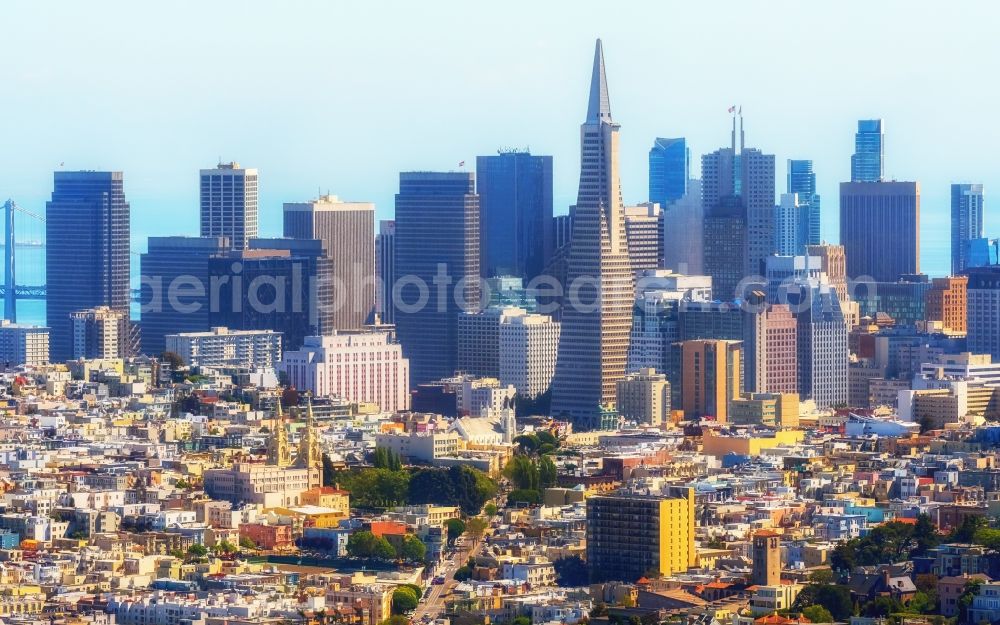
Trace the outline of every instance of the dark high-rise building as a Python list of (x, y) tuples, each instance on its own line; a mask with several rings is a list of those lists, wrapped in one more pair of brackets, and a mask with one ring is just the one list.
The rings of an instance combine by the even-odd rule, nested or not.
[(169, 334), (206, 331), (210, 329), (211, 292), (209, 282), (209, 262), (212, 257), (227, 252), (231, 246), (226, 237), (199, 237), (169, 236), (148, 238), (148, 251), (140, 256), (141, 280), (142, 352), (155, 357), (166, 349), (165, 336)]
[(357, 329), (370, 322), (375, 305), (374, 204), (369, 202), (347, 202), (331, 195), (324, 195), (313, 201), (284, 204), (284, 236), (299, 239), (319, 239), (323, 241), (326, 252), (332, 261), (333, 273), (331, 277), (335, 294), (332, 329), (345, 330)]
[[(717, 297), (730, 298), (734, 296), (736, 284), (746, 276), (762, 275), (764, 260), (775, 251), (775, 207), (774, 156), (753, 148), (745, 148), (741, 121), (739, 151), (736, 140), (736, 121), (734, 117), (731, 148), (723, 148), (702, 157), (702, 202), (705, 221), (703, 232), (704, 273), (713, 276), (713, 288), (718, 288)], [(739, 234), (732, 228), (734, 220), (743, 219), (743, 233)], [(713, 240), (719, 236), (729, 236), (727, 241)], [(737, 246), (742, 248), (740, 255), (733, 254)], [(709, 228), (709, 220), (715, 220), (715, 228)], [(717, 270), (726, 275), (712, 274)]]
[(571, 241), (572, 233), (572, 214), (554, 216), (552, 221), (553, 227), (553, 250), (557, 250), (567, 245)]
[(452, 375), (456, 368), (457, 346), (457, 317), (460, 312), (478, 309), (480, 304), (479, 197), (475, 192), (474, 174), (465, 172), (402, 172), (400, 176), (400, 187), (395, 199), (395, 273), (398, 279), (394, 295), (397, 336), (411, 365), (411, 382), (413, 386)]
[(527, 283), (536, 276), (541, 275), (552, 252), (553, 185), (551, 156), (534, 156), (527, 152), (501, 152), (496, 156), (477, 156), (478, 193), (480, 198), (480, 263), (483, 277), (506, 276), (520, 277)]
[(202, 237), (214, 237), (223, 236), (228, 238), (233, 249), (245, 249), (250, 239), (258, 235), (258, 174), (256, 169), (242, 168), (238, 162), (218, 163), (217, 168), (200, 170), (200, 232)]
[(881, 119), (871, 119), (867, 120), (859, 120), (857, 125), (858, 129), (855, 138), (855, 152), (851, 158), (851, 182), (878, 182), (884, 180), (884, 127)]
[(390, 324), (394, 323), (394, 313), (392, 303), (392, 290), (395, 283), (395, 222), (391, 220), (381, 220), (379, 224), (379, 230), (375, 240), (375, 270), (377, 278), (375, 300), (376, 313), (379, 315), (381, 323)]
[(602, 46), (599, 39), (596, 44), (587, 116), (581, 127), (581, 168), (578, 198), (573, 213), (572, 235), (567, 263), (568, 294), (562, 309), (562, 327), (555, 373), (552, 386), (551, 414), (572, 418), (578, 428), (589, 429), (602, 426), (601, 412), (615, 404), (618, 381), (625, 376), (634, 298), (633, 274), (630, 266), (619, 172), (619, 125), (612, 120)]
[(749, 274), (746, 256), (747, 219), (745, 209), (740, 199), (734, 196), (728, 196), (719, 200), (710, 208), (706, 207), (703, 228), (703, 272), (712, 278), (713, 295), (718, 299), (727, 300), (738, 296), (737, 291), (740, 281)]
[(874, 319), (877, 313), (887, 314), (895, 321), (895, 325), (913, 326), (925, 320), (926, 295), (933, 285), (926, 274), (903, 274), (898, 280), (891, 282), (860, 282), (853, 291), (854, 298), (859, 304), (860, 314)]
[(127, 320), (130, 302), (130, 208), (123, 192), (123, 172), (72, 171), (55, 171), (52, 197), (46, 207), (46, 232), (47, 324), (50, 329), (50, 350), (52, 362), (72, 358), (72, 328), (70, 314), (76, 311), (104, 306), (123, 312)]
[(967, 304), (967, 334), (968, 350), (973, 353), (991, 355), (994, 362), (1000, 361), (1000, 265), (993, 265), (968, 269)]
[(952, 274), (958, 274), (969, 266), (968, 257), (969, 241), (984, 238), (984, 196), (982, 184), (965, 184), (951, 184), (951, 261)]
[(808, 207), (805, 211), (808, 217), (807, 222), (807, 245), (819, 245), (821, 241), (821, 199), (816, 190), (816, 176), (813, 170), (813, 160), (801, 160), (789, 159), (787, 163), (787, 192), (797, 194), (799, 205)]
[(848, 182), (840, 184), (840, 238), (846, 254), (848, 278), (867, 277), (878, 282), (896, 282), (903, 274), (919, 274), (919, 227), (920, 201), (919, 184), (915, 182)]
[(671, 203), (683, 197), (687, 194), (688, 181), (690, 177), (690, 151), (686, 144), (685, 138), (656, 138), (649, 154), (649, 201), (660, 204), (664, 208)]
[(272, 330), (283, 333), (282, 346), (285, 350), (301, 349), (305, 337), (332, 333), (334, 329), (335, 292), (332, 284), (334, 272), (333, 261), (329, 258), (323, 241), (318, 239), (251, 239), (247, 250), (233, 250), (226, 254), (213, 257), (209, 260), (209, 285), (218, 285), (218, 309), (209, 311), (210, 326), (221, 326), (241, 330)]

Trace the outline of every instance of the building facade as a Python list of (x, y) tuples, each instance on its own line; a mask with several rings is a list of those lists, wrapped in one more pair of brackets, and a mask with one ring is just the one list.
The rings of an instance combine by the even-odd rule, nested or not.
[(549, 391), (555, 372), (561, 329), (561, 324), (546, 315), (534, 314), (508, 316), (501, 319), (499, 327), (499, 378), (502, 385), (513, 385), (518, 395), (529, 399), (537, 397)]
[(233, 249), (237, 250), (246, 249), (250, 239), (258, 237), (258, 173), (256, 169), (242, 168), (238, 162), (220, 163), (215, 168), (200, 170), (200, 233), (202, 237), (226, 237)]
[(501, 151), (497, 155), (477, 157), (478, 192), (480, 200), (480, 231), (479, 244), (481, 277), (516, 276), (527, 282), (544, 273), (545, 267), (552, 252), (553, 185), (551, 156), (535, 156), (526, 151)]
[(709, 417), (724, 424), (728, 419), (730, 403), (741, 395), (744, 391), (742, 348), (742, 342), (737, 340), (688, 340), (680, 343), (681, 365), (681, 405), (686, 419)]
[(690, 151), (686, 143), (686, 138), (655, 138), (653, 146), (650, 150), (648, 159), (649, 173), (649, 187), (648, 200), (652, 203), (657, 203), (664, 207), (684, 197), (688, 192), (688, 182), (690, 178)]
[(663, 217), (660, 205), (650, 202), (638, 205), (624, 207), (624, 213), (626, 236), (630, 264), (633, 272), (656, 269), (662, 267), (664, 250)]
[[(402, 172), (395, 202), (396, 241), (395, 274), (400, 277), (393, 290), (395, 309), (394, 318), (400, 343), (411, 364), (411, 384), (417, 384), (449, 376), (456, 371), (457, 343), (457, 318), (460, 312), (478, 310), (480, 302), (479, 204), (473, 173)], [(428, 298), (427, 289), (437, 292), (435, 278), (442, 269), (446, 277), (445, 297)]]
[(967, 331), (967, 298), (968, 276), (954, 276), (952, 277), (936, 278), (932, 280), (931, 288), (925, 293), (925, 318), (928, 323), (935, 326), (939, 325), (942, 332), (952, 336), (964, 336)]
[(851, 158), (851, 182), (881, 182), (884, 178), (884, 134), (883, 121), (879, 119), (858, 120), (855, 138), (855, 152)]
[(73, 359), (115, 359), (127, 357), (128, 320), (124, 312), (105, 306), (72, 312), (70, 315), (73, 333)]
[(787, 193), (797, 194), (799, 204), (808, 207), (804, 212), (807, 216), (807, 245), (818, 245), (822, 242), (821, 231), (821, 199), (817, 191), (816, 176), (813, 170), (813, 162), (809, 160), (788, 159), (787, 164)]
[(971, 352), (991, 355), (994, 360), (1000, 361), (1000, 265), (968, 269), (967, 306), (967, 336), (968, 348)]
[(0, 322), (0, 359), (6, 367), (22, 365), (29, 366), (37, 366), (49, 363), (49, 328), (15, 323), (3, 318)]
[(968, 254), (969, 250), (969, 241), (984, 238), (984, 193), (982, 184), (967, 183), (951, 184), (951, 260), (952, 274), (958, 274), (969, 266)]
[(224, 327), (213, 327), (211, 331), (173, 334), (165, 336), (166, 350), (180, 356), (188, 366), (223, 367), (237, 367), (255, 369), (274, 369), (281, 358), (281, 333), (267, 329), (261, 330), (234, 330)]
[(396, 282), (395, 265), (395, 220), (380, 220), (379, 225), (379, 231), (375, 241), (375, 270), (377, 278), (375, 296), (375, 310), (381, 322), (388, 324), (394, 323), (393, 288)]
[(73, 358), (73, 327), (69, 314), (77, 311), (105, 305), (123, 313), (127, 318), (130, 302), (130, 208), (123, 192), (123, 172), (73, 171), (59, 171), (54, 173), (54, 187), (51, 199), (46, 206), (46, 307), (47, 325), (50, 330), (50, 355), (53, 362)]
[(141, 255), (140, 263), (142, 278), (140, 289), (142, 337), (142, 352), (151, 355), (158, 355), (166, 349), (165, 335), (189, 332), (201, 332), (209, 329), (212, 292), (208, 280), (210, 258), (227, 252), (231, 245), (226, 237), (199, 237), (169, 236), (148, 238), (147, 251)]
[(659, 427), (669, 422), (671, 406), (671, 389), (665, 375), (657, 372), (653, 369), (644, 369), (628, 375), (617, 383), (616, 409), (620, 417), (645, 425)]
[(865, 278), (880, 282), (895, 282), (902, 274), (919, 274), (920, 246), (919, 228), (920, 216), (920, 190), (917, 182), (848, 182), (840, 184), (840, 240), (845, 249), (848, 277), (852, 279)]
[(280, 368), (287, 374), (290, 384), (297, 389), (318, 396), (335, 396), (347, 401), (377, 404), (382, 411), (393, 412), (408, 410), (410, 406), (409, 384), (409, 361), (404, 356), (400, 345), (392, 342), (387, 333), (368, 331), (345, 331), (323, 336), (308, 336), (300, 349), (285, 352)]
[(567, 276), (568, 292), (578, 294), (579, 306), (570, 301), (563, 307), (561, 337), (552, 393), (551, 414), (571, 418), (580, 429), (594, 428), (602, 423), (600, 416), (602, 406), (613, 406), (617, 381), (625, 375), (634, 291), (625, 230), (619, 170), (619, 125), (612, 121), (602, 47), (599, 39), (596, 45), (587, 117), (581, 128), (581, 171), (578, 197), (574, 212)]
[(334, 294), (333, 328), (340, 330), (356, 329), (371, 321), (375, 306), (374, 204), (369, 202), (346, 202), (333, 195), (324, 195), (313, 201), (296, 203), (285, 203), (283, 213), (283, 233), (285, 237), (300, 239), (318, 239), (323, 241), (327, 256), (332, 260), (332, 273), (330, 277)]
[(634, 582), (647, 575), (667, 576), (683, 573), (695, 564), (694, 530), (695, 522), (695, 505), (693, 489), (687, 488), (673, 497), (627, 493), (587, 497), (587, 561), (592, 582), (615, 581)]

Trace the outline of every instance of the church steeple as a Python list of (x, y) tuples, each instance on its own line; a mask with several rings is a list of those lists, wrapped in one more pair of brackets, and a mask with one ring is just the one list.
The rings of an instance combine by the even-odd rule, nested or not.
[(596, 44), (587, 116), (587, 122), (593, 122), (612, 121), (602, 45), (601, 39), (597, 39)]
[(305, 429), (301, 437), (296, 463), (298, 467), (310, 470), (310, 475), (313, 471), (317, 471), (318, 479), (314, 480), (311, 475), (310, 482), (316, 482), (312, 485), (318, 486), (322, 484), (322, 453), (319, 438), (314, 419), (311, 397), (307, 401), (307, 419)]
[(291, 456), (288, 441), (288, 436), (280, 399), (280, 397), (277, 402), (274, 420), (274, 430), (268, 444), (268, 463), (274, 465), (284, 468), (291, 465)]

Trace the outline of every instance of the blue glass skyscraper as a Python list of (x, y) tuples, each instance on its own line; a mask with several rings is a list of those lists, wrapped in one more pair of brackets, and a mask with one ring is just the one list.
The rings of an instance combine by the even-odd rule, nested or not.
[(960, 183), (951, 185), (951, 261), (952, 273), (956, 275), (969, 266), (968, 257), (968, 241), (983, 238), (984, 234), (984, 201), (983, 184)]
[(690, 170), (690, 152), (685, 138), (656, 138), (654, 144), (649, 153), (649, 201), (659, 203), (662, 207), (686, 196)]
[(851, 182), (875, 182), (882, 181), (884, 177), (884, 128), (882, 119), (858, 120), (858, 130), (855, 136), (855, 152), (851, 158)]
[(525, 284), (543, 272), (552, 250), (553, 185), (552, 156), (534, 156), (527, 152), (509, 151), (493, 156), (477, 156), (478, 193), (480, 197), (480, 248), (482, 277), (512, 276), (524, 279)]
[(804, 208), (807, 217), (805, 239), (807, 245), (819, 245), (821, 241), (821, 211), (820, 197), (816, 192), (816, 178), (811, 160), (799, 160), (789, 159), (787, 170), (787, 192), (797, 194), (799, 206)]

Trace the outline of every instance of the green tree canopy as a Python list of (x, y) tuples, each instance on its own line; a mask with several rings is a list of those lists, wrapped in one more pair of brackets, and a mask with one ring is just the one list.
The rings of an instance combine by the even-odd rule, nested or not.
[(405, 535), (402, 541), (399, 552), (400, 557), (410, 562), (421, 562), (425, 560), (427, 550), (425, 545), (416, 535)]
[(802, 615), (804, 616), (814, 623), (830, 623), (834, 622), (833, 615), (824, 607), (820, 605), (811, 605), (802, 609)]
[(400, 586), (393, 591), (392, 598), (392, 610), (394, 614), (401, 614), (415, 610), (419, 602), (420, 597), (412, 588), (404, 586)]
[(447, 530), (448, 539), (453, 541), (466, 531), (466, 526), (465, 522), (457, 518), (453, 518), (445, 521), (445, 526)]

